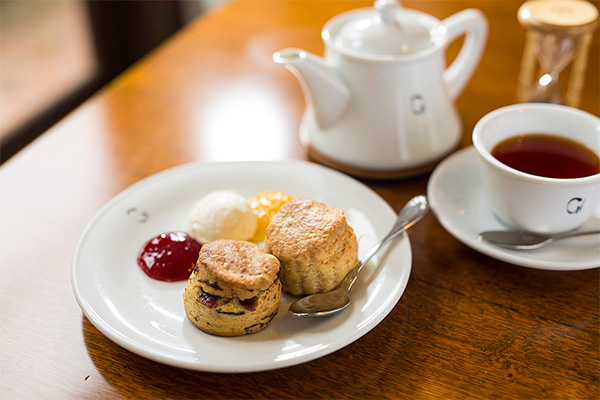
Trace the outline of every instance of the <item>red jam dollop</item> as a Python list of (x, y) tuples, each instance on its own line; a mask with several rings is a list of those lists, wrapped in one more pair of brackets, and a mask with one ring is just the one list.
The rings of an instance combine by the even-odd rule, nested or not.
[(140, 268), (151, 278), (169, 282), (180, 281), (188, 279), (195, 266), (201, 248), (201, 244), (188, 234), (184, 232), (176, 231), (173, 232), (163, 233), (149, 240), (140, 250), (137, 258), (137, 262)]

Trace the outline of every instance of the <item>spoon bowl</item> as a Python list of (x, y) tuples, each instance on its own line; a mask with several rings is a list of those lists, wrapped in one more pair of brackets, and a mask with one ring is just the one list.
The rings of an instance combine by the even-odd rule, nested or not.
[(297, 317), (321, 317), (335, 314), (345, 309), (351, 303), (349, 292), (357, 277), (362, 268), (369, 262), (371, 258), (381, 250), (388, 242), (397, 237), (417, 222), (427, 213), (429, 207), (426, 196), (420, 195), (411, 199), (401, 210), (393, 226), (383, 239), (374, 246), (371, 249), (365, 256), (346, 276), (337, 288), (328, 292), (314, 294), (303, 297), (292, 303), (289, 309), (290, 314)]
[(289, 312), (293, 315), (299, 317), (315, 317), (332, 315), (341, 311), (350, 305), (350, 298), (348, 290), (344, 285), (340, 285), (335, 289), (331, 291), (323, 293), (319, 293), (303, 297), (290, 305)]

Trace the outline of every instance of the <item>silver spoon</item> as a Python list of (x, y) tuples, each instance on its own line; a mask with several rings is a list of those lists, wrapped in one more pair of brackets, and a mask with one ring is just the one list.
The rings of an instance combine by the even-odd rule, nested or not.
[(600, 234), (600, 230), (596, 229), (597, 230), (576, 231), (552, 235), (544, 235), (519, 231), (497, 230), (499, 231), (488, 231), (480, 233), (480, 237), (485, 241), (491, 244), (505, 248), (512, 249), (525, 250), (536, 249), (559, 240), (579, 236), (595, 234)]
[(387, 243), (398, 236), (421, 219), (427, 212), (429, 208), (427, 198), (422, 194), (411, 199), (403, 208), (400, 212), (393, 226), (387, 235), (371, 249), (365, 257), (346, 276), (339, 286), (335, 289), (328, 292), (309, 295), (297, 300), (289, 307), (289, 311), (293, 316), (300, 317), (315, 317), (328, 316), (339, 312), (346, 308), (350, 303), (349, 291), (354, 283), (360, 271), (375, 254)]

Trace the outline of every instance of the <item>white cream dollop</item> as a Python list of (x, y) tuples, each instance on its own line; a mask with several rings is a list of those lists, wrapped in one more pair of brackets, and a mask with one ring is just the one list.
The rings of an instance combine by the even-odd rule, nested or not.
[(242, 240), (248, 240), (253, 236), (257, 226), (257, 216), (253, 213), (251, 208), (246, 199), (236, 192), (227, 190), (218, 190), (210, 193), (196, 202), (191, 212), (189, 219), (189, 233), (202, 244), (221, 239)]

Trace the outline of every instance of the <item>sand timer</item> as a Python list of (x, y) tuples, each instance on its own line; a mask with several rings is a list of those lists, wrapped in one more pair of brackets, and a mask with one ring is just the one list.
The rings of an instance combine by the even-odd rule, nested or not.
[[(528, 0), (518, 10), (518, 21), (527, 29), (525, 47), (520, 71), (517, 98), (517, 102), (547, 102), (564, 104), (575, 108), (579, 104), (584, 83), (588, 57), (593, 32), (596, 27), (598, 18), (598, 9), (587, 0)], [(568, 84), (560, 81), (559, 75), (569, 68)]]

